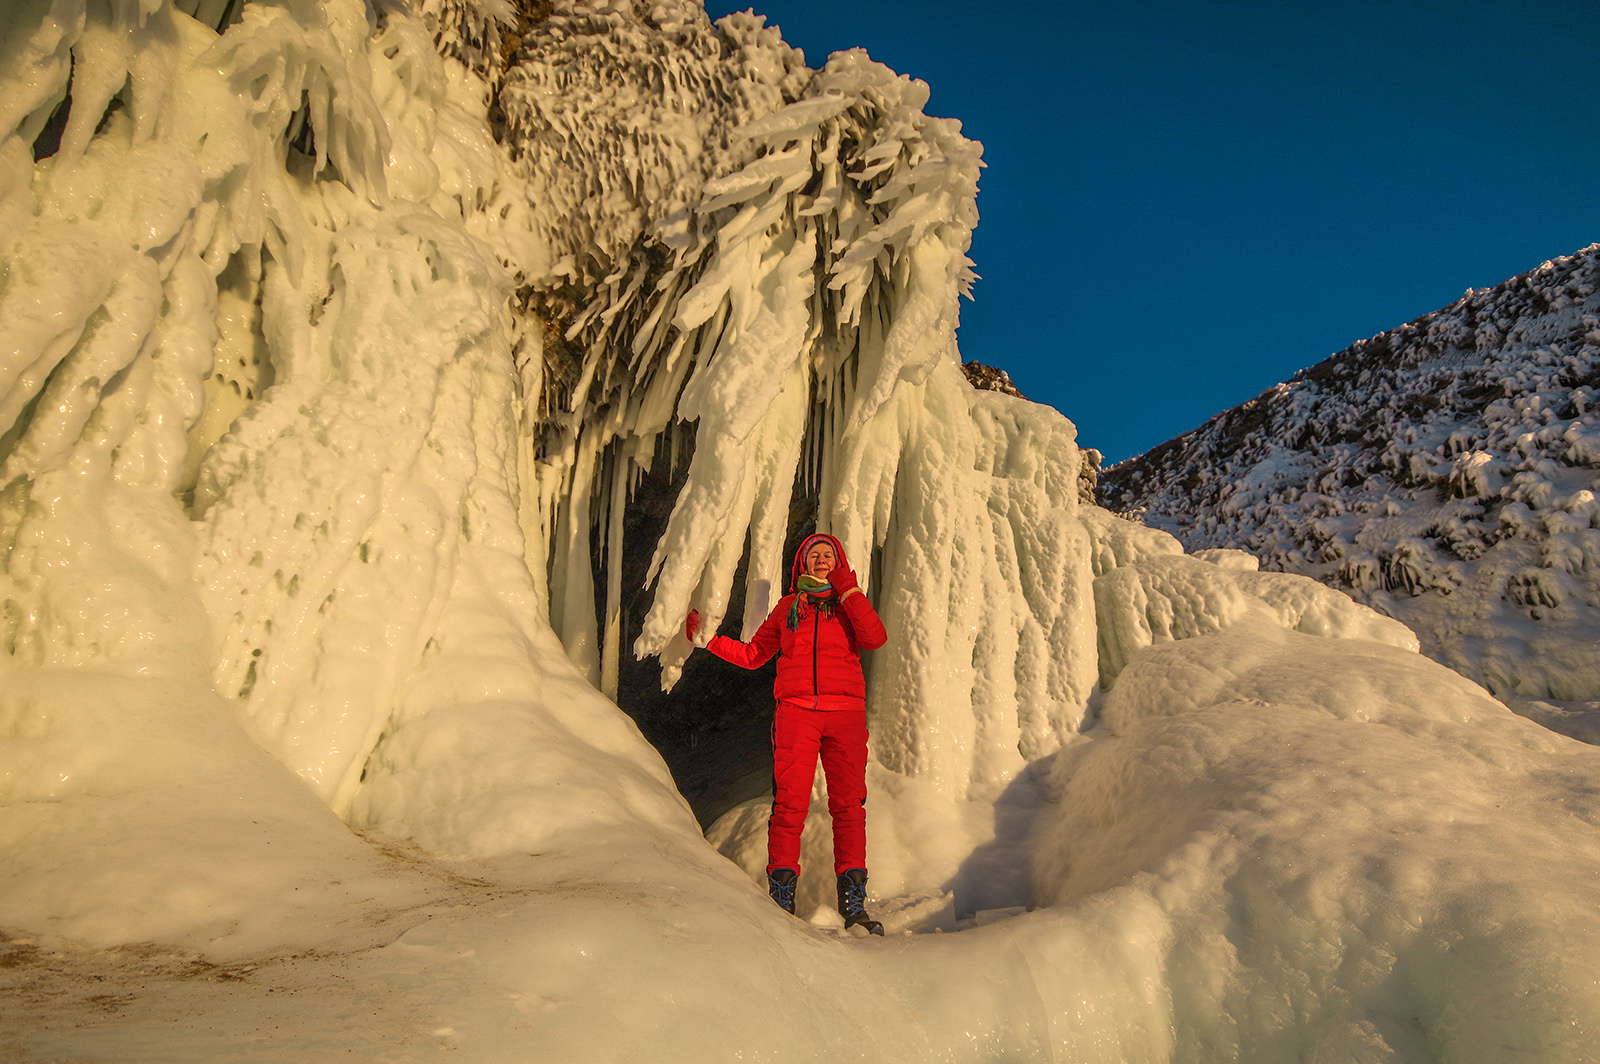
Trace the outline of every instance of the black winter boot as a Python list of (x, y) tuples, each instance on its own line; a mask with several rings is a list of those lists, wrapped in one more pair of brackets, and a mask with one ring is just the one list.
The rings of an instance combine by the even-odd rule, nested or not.
[(864, 908), (867, 875), (865, 870), (857, 868), (848, 870), (837, 878), (838, 908), (845, 921), (846, 929), (858, 925), (865, 927), (871, 934), (882, 936), (884, 932), (881, 922), (872, 919)]
[(798, 877), (796, 872), (787, 868), (779, 868), (768, 874), (769, 893), (775, 902), (788, 913), (794, 914), (796, 909), (795, 896)]

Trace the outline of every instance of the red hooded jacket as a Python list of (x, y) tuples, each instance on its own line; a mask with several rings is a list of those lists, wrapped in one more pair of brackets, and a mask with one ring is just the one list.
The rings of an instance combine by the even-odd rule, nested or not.
[(808, 537), (795, 556), (791, 577), (791, 593), (784, 596), (748, 643), (716, 635), (706, 648), (722, 659), (748, 669), (758, 668), (780, 653), (774, 689), (775, 698), (822, 710), (863, 709), (865, 702), (865, 685), (859, 655), (861, 649), (876, 649), (886, 642), (886, 630), (863, 591), (835, 601), (830, 611), (818, 610), (800, 594), (797, 629), (788, 628), (789, 611), (796, 597), (795, 586), (802, 569), (805, 550), (818, 539), (832, 544), (839, 566), (849, 568), (842, 545), (834, 536), (819, 533)]

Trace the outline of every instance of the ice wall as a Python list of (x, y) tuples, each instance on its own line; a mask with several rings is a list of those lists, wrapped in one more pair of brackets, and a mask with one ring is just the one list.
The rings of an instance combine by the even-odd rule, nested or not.
[[(580, 825), (643, 823), (692, 839), (694, 826), (662, 766), (626, 719), (576, 674), (544, 624), (517, 517), (516, 372), (506, 272), (467, 221), (482, 216), (501, 174), (480, 85), (440, 62), (431, 33), (405, 10), (353, 3), (244, 5), (224, 36), (170, 3), (87, 6), (64, 1), (7, 6), (0, 216), (3, 247), (0, 537), (9, 898), (24, 922), (60, 903), (55, 924), (84, 939), (176, 935), (159, 892), (182, 868), (194, 912), (232, 913), (246, 854), (300, 854), (272, 867), (258, 890), (274, 895), (303, 880), (342, 899), (362, 887), (331, 869), (373, 859), (326, 810), (458, 853), (532, 848)], [(107, 893), (73, 903), (50, 876), (76, 876), (55, 847), (137, 851), (152, 839), (193, 839), (102, 883)], [(486, 748), (498, 752), (501, 770), (461, 771)], [(260, 747), (295, 775), (258, 764)], [(218, 822), (195, 830), (199, 808)]]
[[(307, 925), (325, 927), (357, 898), (403, 899), (412, 891), (379, 882), (379, 863), (307, 790), (247, 737), (228, 700), (211, 685), (212, 625), (201, 596), (202, 547), (179, 502), (188, 447), (184, 430), (198, 417), (218, 335), (218, 279), (242, 240), (262, 241), (282, 205), (282, 156), (272, 157), (283, 123), (264, 134), (280, 95), (242, 93), (214, 57), (217, 35), (167, 4), (122, 4), (96, 8), (67, 2), (7, 4), (0, 21), (8, 53), (0, 90), (0, 393), (0, 602), (1, 843), (8, 855), (1, 894), (8, 923), (92, 942), (201, 939), (220, 952), (304, 942)], [(256, 13), (261, 36), (305, 37), (303, 25)], [(55, 150), (35, 166), (29, 145), (46, 142)]]

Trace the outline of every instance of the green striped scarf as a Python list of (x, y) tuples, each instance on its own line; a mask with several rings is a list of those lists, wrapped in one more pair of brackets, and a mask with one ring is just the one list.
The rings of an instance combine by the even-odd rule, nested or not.
[(814, 608), (825, 614), (831, 613), (834, 605), (833, 590), (830, 583), (802, 573), (796, 581), (797, 594), (793, 598), (787, 619), (789, 631), (797, 630), (800, 616), (799, 609), (802, 596), (808, 598)]

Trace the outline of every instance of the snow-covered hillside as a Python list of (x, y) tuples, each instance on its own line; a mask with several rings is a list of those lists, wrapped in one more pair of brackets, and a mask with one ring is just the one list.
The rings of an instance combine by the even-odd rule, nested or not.
[(1107, 471), (1102, 486), (1107, 504), (1173, 533), (1190, 549), (1241, 548), (1258, 556), (1265, 568), (1310, 575), (1411, 626), (1425, 651), (1541, 721), (1593, 740), (1600, 733), (1582, 712), (1600, 705), (1600, 414), (1600, 245), (1550, 262), (1490, 289), (1474, 291), (1444, 309), (1357, 344), (1197, 429)]
[[(1231, 552), (1202, 555), (1080, 499), (1090, 465), (1060, 413), (969, 382), (954, 342), (981, 155), (953, 121), (923, 115), (928, 87), (847, 51), (814, 68), (751, 13), (712, 22), (690, 1), (24, 0), (0, 7), (0, 987), (0, 1055), (8, 1060), (907, 1061), (1584, 1061), (1600, 1038), (1600, 752), (1519, 719), (1470, 682), (1421, 656), (1405, 626), (1304, 577), (1254, 570)], [(870, 892), (892, 935), (853, 938), (826, 906), (827, 876), (802, 877), (800, 920), (779, 911), (756, 884), (765, 803), (734, 807), (703, 836), (661, 758), (615, 703), (626, 659), (654, 656), (666, 684), (691, 689), (685, 610), (747, 631), (776, 599), (796, 504), (844, 541), (891, 634), (871, 659)], [(811, 825), (806, 867), (829, 864), (821, 825)]]

